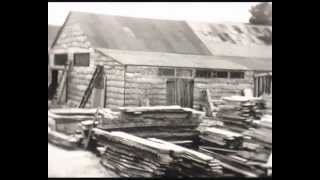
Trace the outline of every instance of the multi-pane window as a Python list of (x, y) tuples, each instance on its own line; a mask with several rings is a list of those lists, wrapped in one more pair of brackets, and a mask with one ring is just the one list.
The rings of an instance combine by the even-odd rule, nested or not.
[(68, 55), (66, 54), (55, 54), (54, 59), (54, 65), (59, 66), (61, 66), (66, 65), (68, 59)]
[(244, 72), (230, 72), (230, 78), (243, 79), (244, 77)]
[(175, 76), (175, 70), (172, 68), (159, 68), (158, 75), (161, 76)]
[(244, 72), (232, 72), (224, 71), (220, 71), (208, 70), (202, 69), (200, 70), (196, 70), (196, 77), (199, 78), (229, 78), (236, 78), (243, 79), (244, 77)]
[(78, 53), (74, 54), (74, 66), (77, 66), (86, 67), (90, 65), (90, 54), (88, 53)]

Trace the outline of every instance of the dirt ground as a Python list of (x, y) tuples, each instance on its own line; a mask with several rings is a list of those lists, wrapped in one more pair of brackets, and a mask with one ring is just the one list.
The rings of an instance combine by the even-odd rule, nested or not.
[(93, 154), (89, 152), (80, 150), (72, 151), (65, 150), (56, 146), (52, 145), (48, 142), (48, 177), (118, 177), (113, 173), (106, 170), (99, 162), (99, 158)]

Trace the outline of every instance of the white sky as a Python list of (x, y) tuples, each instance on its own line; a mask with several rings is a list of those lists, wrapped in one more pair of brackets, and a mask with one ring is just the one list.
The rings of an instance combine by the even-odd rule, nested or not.
[(48, 24), (57, 25), (62, 25), (69, 11), (74, 11), (89, 12), (101, 14), (140, 17), (160, 19), (185, 20), (191, 21), (218, 22), (248, 22), (251, 15), (249, 10), (252, 6), (258, 4), (255, 2), (242, 2), (238, 3), (234, 2), (220, 3), (215, 2), (207, 3), (204, 2), (200, 3), (155, 3), (118, 3), (105, 2), (107, 3), (48, 3)]

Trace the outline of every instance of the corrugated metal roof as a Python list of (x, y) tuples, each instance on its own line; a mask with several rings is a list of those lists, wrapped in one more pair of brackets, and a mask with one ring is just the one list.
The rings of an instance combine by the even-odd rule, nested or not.
[(48, 48), (50, 48), (60, 28), (59, 26), (48, 25)]
[(261, 26), (245, 24), (234, 24), (226, 23), (224, 24), (208, 23), (188, 22), (188, 24), (209, 49), (213, 55), (227, 56), (246, 57), (272, 58), (272, 26)]
[(262, 71), (272, 71), (272, 59), (270, 58), (256, 58), (238, 57), (232, 57), (220, 56), (222, 57), (217, 56), (217, 58), (222, 58), (229, 61), (230, 62), (236, 63), (246, 67), (251, 70)]
[(69, 17), (68, 24), (79, 23), (81, 28), (88, 37), (93, 46), (97, 47), (122, 50), (145, 51), (162, 52), (184, 54), (211, 55), (211, 53), (199, 38), (194, 33), (185, 21), (178, 21), (162, 20), (139, 18), (115, 16), (101, 15), (88, 13), (72, 12)]
[(107, 56), (111, 57), (124, 65), (137, 65), (148, 66), (171, 67), (180, 67), (197, 68), (214, 69), (237, 70), (248, 70), (248, 68), (244, 66), (234, 62), (225, 59), (212, 56), (189, 55), (168, 53), (148, 52), (128, 51), (105, 49), (101, 48), (97, 48), (97, 52), (98, 51)]

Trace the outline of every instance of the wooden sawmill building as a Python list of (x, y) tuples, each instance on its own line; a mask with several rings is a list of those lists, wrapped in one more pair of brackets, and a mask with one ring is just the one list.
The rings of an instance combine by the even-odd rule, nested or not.
[[(225, 96), (241, 94), (242, 90), (246, 88), (255, 89), (256, 94), (271, 93), (272, 85), (272, 26), (256, 26), (241, 24), (219, 24), (186, 22), (114, 16), (77, 12), (71, 12), (56, 37), (52, 45), (49, 64), (53, 76), (59, 76), (59, 72), (63, 71), (66, 62), (72, 62), (72, 66), (68, 73), (64, 101), (76, 107), (80, 102), (98, 64), (104, 67), (103, 74), (95, 87), (86, 107), (106, 107), (111, 108), (121, 106), (140, 106), (147, 102), (151, 105), (169, 105), (176, 104), (186, 107), (199, 108), (201, 103), (201, 91), (209, 89), (213, 99)], [(259, 73), (261, 78), (265, 73), (270, 77), (266, 80), (256, 80)], [(54, 77), (52, 83), (57, 84), (58, 77)], [(263, 86), (256, 85), (263, 82)]]

